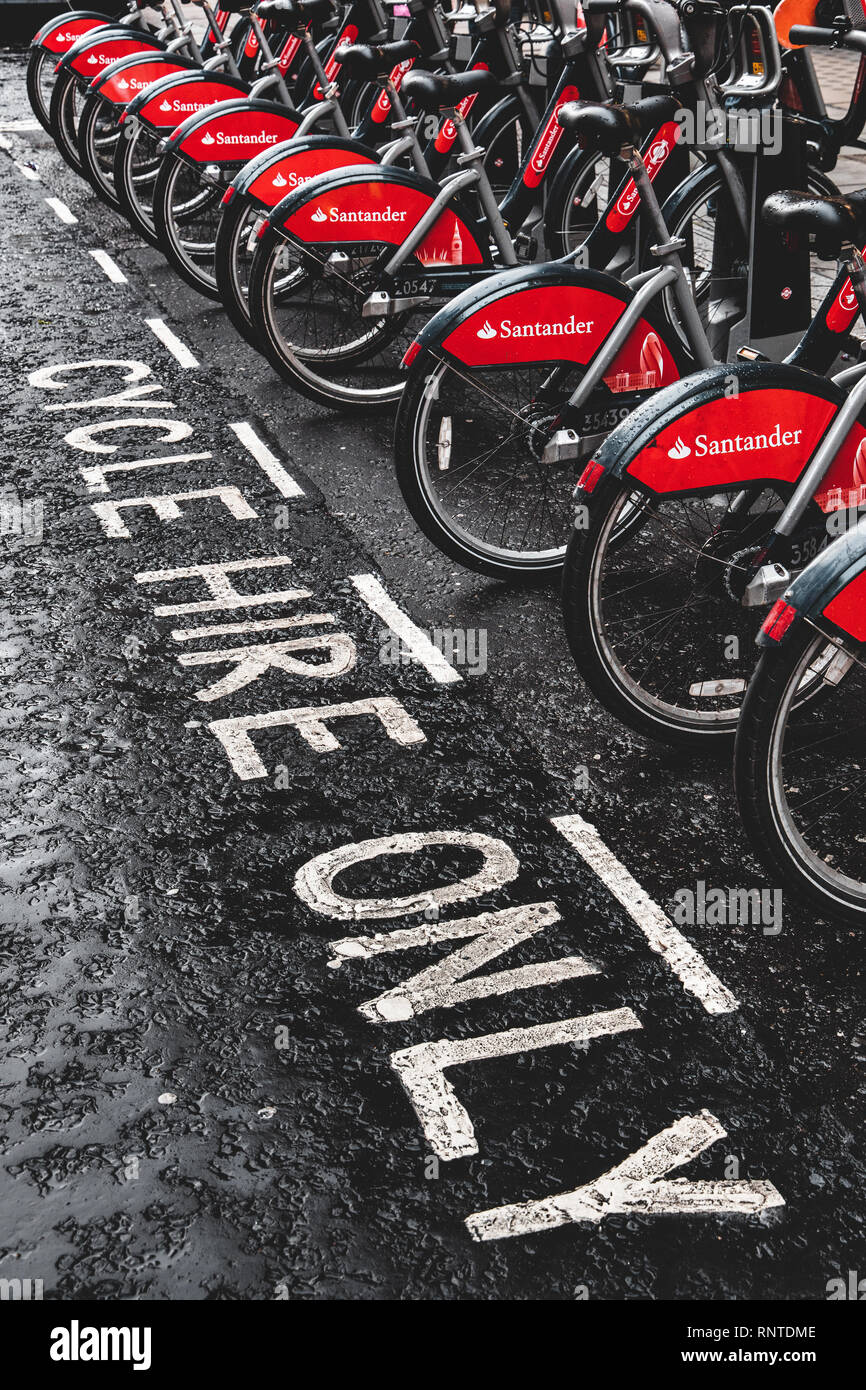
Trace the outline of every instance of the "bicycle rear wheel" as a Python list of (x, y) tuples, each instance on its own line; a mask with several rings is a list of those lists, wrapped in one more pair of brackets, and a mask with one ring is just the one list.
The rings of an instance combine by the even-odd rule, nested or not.
[[(744, 703), (735, 754), (735, 783), (741, 814), (750, 839), (768, 867), (779, 874), (784, 884), (818, 910), (859, 926), (866, 926), (866, 718), (866, 667), (859, 655), (839, 650), (807, 624), (780, 648), (764, 650)], [(798, 693), (816, 668), (823, 673), (823, 699), (803, 705)]]
[(153, 194), (162, 159), (159, 149), (161, 136), (138, 124), (130, 135), (122, 128), (122, 138), (115, 144), (113, 168), (115, 189), (119, 207), (136, 231), (152, 245), (159, 245), (153, 218)]
[(117, 143), (122, 138), (117, 108), (97, 93), (89, 93), (84, 102), (77, 135), (77, 146), (83, 172), (100, 198), (113, 209), (118, 210), (120, 206), (114, 185), (114, 159)]
[[(386, 317), (364, 317), (363, 306), (375, 283), (369, 276), (381, 248), (378, 244), (346, 243), (345, 249), (330, 255), (270, 236), (260, 242), (252, 263), (248, 300), (258, 345), (279, 374), (307, 398), (330, 407), (381, 408), (398, 400), (405, 382), (399, 366), (409, 341), (430, 314), (425, 303), (417, 312)], [(290, 294), (280, 290), (287, 284), (293, 286)]]
[[(501, 578), (550, 576), (560, 570), (571, 526), (571, 491), (582, 461), (545, 462), (543, 455), (556, 414), (578, 382), (581, 369), (522, 364), (480, 369), (428, 357), (413, 364), (398, 415), (395, 436), (396, 475), (405, 501), (420, 530), (445, 554), (477, 572)], [(596, 441), (586, 442), (587, 457)]]

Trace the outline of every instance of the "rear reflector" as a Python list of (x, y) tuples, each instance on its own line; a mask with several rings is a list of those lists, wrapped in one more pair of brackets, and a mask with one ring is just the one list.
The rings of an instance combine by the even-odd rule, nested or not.
[(591, 494), (605, 472), (602, 465), (592, 459), (587, 465), (578, 481), (577, 488), (584, 493)]
[(403, 367), (408, 368), (414, 360), (420, 350), (421, 345), (419, 341), (415, 340), (406, 351), (401, 363)]
[(792, 623), (797, 614), (797, 609), (783, 599), (779, 599), (770, 611), (761, 629), (762, 634), (770, 640), (776, 642), (780, 642)]
[(231, 203), (235, 195), (235, 190), (234, 186), (230, 185), (221, 199), (221, 205), (227, 205)]

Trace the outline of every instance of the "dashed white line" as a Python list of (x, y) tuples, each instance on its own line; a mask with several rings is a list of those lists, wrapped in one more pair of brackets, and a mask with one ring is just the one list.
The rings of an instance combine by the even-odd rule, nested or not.
[(68, 206), (61, 200), (53, 197), (49, 197), (44, 200), (61, 222), (70, 225), (78, 224), (78, 219)]
[(0, 131), (7, 132), (34, 132), (42, 129), (41, 125), (36, 121), (22, 120), (24, 121), (14, 121), (0, 121)]
[(261, 467), (263, 471), (283, 497), (292, 498), (303, 496), (303, 490), (287, 471), (277, 458), (247, 422), (235, 422), (228, 427), (234, 432), (240, 441)]
[(15, 163), (16, 167), (25, 179), (32, 181), (40, 181), (40, 176), (36, 170), (28, 165), (16, 160)]
[(197, 368), (199, 365), (198, 361), (192, 353), (162, 319), (158, 318), (145, 319), (146, 324), (176, 360), (181, 367), (188, 369)]
[(440, 651), (388, 594), (376, 577), (370, 574), (351, 576), (351, 582), (367, 605), (391, 630), (403, 643), (408, 655), (427, 670), (435, 682), (446, 684), (461, 682), (462, 678), (446, 659)]
[(661, 956), (687, 992), (692, 993), (710, 1014), (724, 1014), (739, 1009), (738, 1001), (713, 973), (699, 952), (676, 928), (665, 913), (649, 896), (603, 842), (595, 827), (577, 815), (551, 817), (554, 826), (575, 849), (626, 910), (645, 936), (651, 949)]
[(111, 282), (115, 284), (128, 284), (127, 278), (113, 259), (106, 251), (99, 249), (91, 249), (89, 253), (100, 267)]

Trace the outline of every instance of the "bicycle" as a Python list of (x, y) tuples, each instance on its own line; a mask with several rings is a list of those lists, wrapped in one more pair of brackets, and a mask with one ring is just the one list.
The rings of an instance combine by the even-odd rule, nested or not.
[[(383, 111), (395, 107), (389, 142), (384, 146), (367, 143), (361, 130), (351, 139), (315, 137), (266, 151), (249, 162), (232, 179), (225, 193), (214, 253), (214, 277), (218, 293), (233, 324), (252, 345), (258, 345), (248, 310), (249, 269), (259, 232), (271, 210), (290, 192), (317, 174), (358, 165), (395, 164), (409, 160), (420, 176), (442, 176), (449, 163), (458, 133), (448, 120), (437, 121), (425, 149), (418, 138), (419, 119), (408, 117), (396, 94), (400, 64), (398, 48), (356, 44), (342, 52), (342, 64), (374, 84), (384, 99), (375, 98), (370, 109), (374, 131), (383, 131)], [(476, 138), (485, 150), (485, 166), (497, 199), (503, 196), (521, 162), (523, 149), (540, 120), (535, 101), (523, 83), (520, 61), (503, 8), (480, 5), (472, 24), (476, 39), (466, 57), (467, 70), (489, 69), (514, 93), (494, 102), (475, 126)], [(477, 93), (465, 97), (461, 112), (465, 119), (476, 104)], [(427, 7), (415, 3), (416, 12)]]
[[(850, 513), (852, 524), (796, 578), (766, 617), (757, 640), (762, 654), (748, 686), (737, 728), (734, 762), (735, 787), (744, 827), (764, 863), (791, 891), (817, 911), (862, 927), (866, 921), (866, 842), (861, 811), (866, 766), (863, 717), (866, 676), (866, 527), (859, 523), (863, 489), (859, 487)], [(816, 670), (821, 674), (821, 700), (802, 701), (802, 689), (813, 682)]]
[[(749, 652), (761, 612), (831, 540), (833, 520), (857, 480), (866, 454), (866, 430), (861, 422), (866, 394), (862, 363), (825, 378), (864, 303), (864, 262), (858, 247), (866, 241), (866, 192), (825, 200), (801, 193), (774, 194), (765, 204), (765, 217), (787, 237), (816, 234), (818, 255), (831, 260), (841, 252), (842, 265), (819, 313), (785, 364), (754, 360), (713, 368), (666, 388), (611, 435), (584, 471), (575, 493), (582, 527), (571, 535), (563, 579), (563, 615), (570, 648), (583, 678), (606, 707), (642, 734), (685, 748), (723, 748), (733, 740), (750, 671)], [(633, 520), (629, 543), (616, 544), (617, 520), (623, 512)]]

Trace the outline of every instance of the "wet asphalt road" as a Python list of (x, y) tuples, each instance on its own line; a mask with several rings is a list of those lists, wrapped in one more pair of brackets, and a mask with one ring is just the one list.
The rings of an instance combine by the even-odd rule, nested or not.
[[(10, 1029), (0, 1083), (0, 1277), (43, 1279), (46, 1298), (825, 1299), (827, 1281), (854, 1268), (864, 1273), (862, 939), (785, 906), (783, 931), (695, 925), (682, 929), (702, 963), (699, 983), (649, 946), (646, 903), (631, 916), (550, 818), (579, 815), (663, 910), (680, 887), (768, 885), (737, 827), (727, 767), (693, 762), (637, 741), (602, 714), (576, 678), (559, 631), (556, 593), (496, 586), (444, 562), (404, 515), (389, 468), (389, 422), (336, 418), (292, 396), (250, 349), (67, 170), (42, 131), (6, 130), (0, 155), (4, 381), (3, 480), (6, 502), (44, 504), (43, 538), (3, 535), (4, 821), (3, 979)], [(476, 832), (509, 848), (506, 883), (435, 910), (353, 920), (309, 907), (294, 878), (310, 859), (355, 841), (439, 831)], [(590, 1185), (680, 1121), (709, 1112), (703, 1143), (659, 1171), (706, 1186), (691, 1216), (644, 1192), (553, 1228), (473, 1240), (467, 1217)], [(580, 964), (495, 984), (499, 992), (364, 1015), (359, 1007), (456, 951), (446, 928), (470, 915), (553, 902), (560, 916), (502, 956), (470, 965), (484, 975), (565, 960)], [(446, 683), (439, 668), (382, 662), (389, 630), (352, 577), (372, 575), (416, 627), (486, 630), (488, 670)], [(428, 1042), (498, 1038), (527, 1029), (480, 1061), (440, 1052), (478, 1153), (451, 1157), (441, 1131), (442, 1087), (428, 1115), (391, 1056)], [(477, 872), (480, 854), (460, 845), (365, 861), (335, 880), (352, 899), (403, 897)], [(225, 627), (293, 616), (344, 640), (264, 669), (178, 659), (251, 642), (301, 639), (306, 629), (225, 633)], [(153, 578), (154, 571), (282, 556), (292, 564), (231, 571), (238, 593), (301, 589), (306, 596), (177, 616), (153, 612), (210, 599), (201, 578)], [(330, 752), (284, 722), (245, 742), (219, 720), (377, 699), (386, 718), (333, 716)], [(150, 369), (130, 384), (161, 387), (122, 406), (92, 402), (130, 385), (111, 364), (29, 381), (51, 365), (120, 360)], [(21, 56), (0, 61), (0, 122), (28, 121)], [(228, 426), (248, 423), (300, 489), (286, 498)], [(332, 946), (336, 940), (428, 927), (445, 945), (407, 939), (398, 953)], [(86, 425), (159, 416), (191, 426), (176, 444), (141, 426), (64, 439)], [(210, 457), (107, 474), (89, 490), (81, 469), (172, 454)], [(231, 493), (179, 500), (175, 519), (112, 501), (231, 488)], [(145, 324), (162, 318), (199, 363), (184, 369)], [(128, 280), (113, 285), (89, 251), (106, 250)], [(608, 1030), (583, 1041), (586, 1016), (611, 1015)], [(79, 220), (64, 225), (44, 199), (61, 198)], [(315, 673), (315, 659), (355, 664), (329, 677)], [(736, 1212), (738, 1182), (764, 1211)], [(113, 455), (80, 448), (110, 440)], [(224, 631), (177, 637), (205, 624)]]

